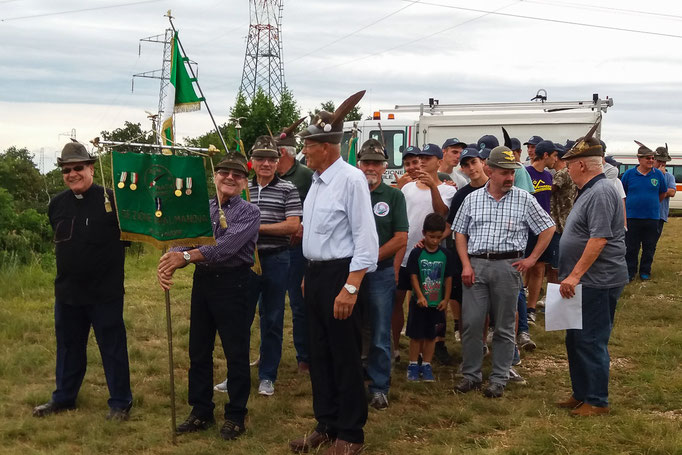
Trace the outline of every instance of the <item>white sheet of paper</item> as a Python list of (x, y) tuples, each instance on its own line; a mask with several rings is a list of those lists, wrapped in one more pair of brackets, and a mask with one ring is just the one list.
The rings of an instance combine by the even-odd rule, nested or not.
[(548, 283), (545, 301), (545, 331), (551, 331), (573, 329), (582, 329), (582, 285), (577, 285), (575, 289), (575, 293), (574, 297), (567, 299), (562, 297), (559, 290), (560, 284)]

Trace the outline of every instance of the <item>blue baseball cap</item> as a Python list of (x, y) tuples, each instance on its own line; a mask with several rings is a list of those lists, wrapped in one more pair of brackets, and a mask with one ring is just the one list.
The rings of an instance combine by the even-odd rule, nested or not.
[(467, 159), (474, 158), (481, 158), (481, 154), (479, 150), (475, 148), (471, 148), (467, 147), (463, 151), (460, 156), (459, 160), (460, 164), (464, 163)]
[(449, 138), (443, 143), (442, 148), (443, 150), (451, 146), (459, 146), (463, 148), (463, 149), (467, 147), (467, 144), (461, 141), (457, 138)]
[(619, 162), (615, 160), (616, 159), (612, 156), (608, 155), (606, 156), (605, 157), (605, 161), (613, 166), (617, 167), (621, 165), (622, 163)]
[(520, 150), (522, 147), (519, 139), (514, 137), (510, 139), (511, 145), (511, 147), (510, 147), (513, 151), (516, 150)]
[(557, 150), (559, 159), (560, 158), (564, 157), (563, 156), (567, 151), (567, 150), (562, 144), (558, 143), (553, 143), (555, 148), (555, 150)]
[(548, 140), (543, 140), (536, 145), (535, 151), (536, 157), (544, 154), (551, 155), (554, 151), (561, 152), (564, 150), (563, 147), (558, 144), (556, 144)]
[(421, 154), (422, 152), (420, 148), (416, 146), (410, 146), (408, 147), (402, 151), (402, 155), (403, 159), (407, 156), (409, 155), (413, 155), (417, 156)]
[(476, 143), (470, 143), (472, 144), (468, 144), (466, 148), (470, 148), (479, 149), (478, 144)]
[(499, 142), (497, 138), (495, 136), (491, 135), (483, 135), (478, 141), (478, 146), (479, 150), (483, 149), (484, 148), (491, 149), (491, 150), (496, 147), (499, 146)]
[(442, 149), (438, 146), (434, 144), (428, 143), (430, 144), (425, 144), (423, 148), (419, 154), (421, 156), (434, 156), (438, 158), (438, 159), (442, 159), (443, 158)]
[(541, 142), (543, 141), (543, 138), (539, 136), (532, 136), (528, 141), (523, 144), (524, 145), (532, 145), (536, 146)]
[(479, 152), (479, 157), (483, 160), (487, 160), (489, 157), (492, 149), (488, 148), (482, 148)]
[(602, 147), (602, 149), (604, 152), (605, 154), (606, 149), (606, 145), (604, 141), (600, 139), (600, 141), (599, 141)]

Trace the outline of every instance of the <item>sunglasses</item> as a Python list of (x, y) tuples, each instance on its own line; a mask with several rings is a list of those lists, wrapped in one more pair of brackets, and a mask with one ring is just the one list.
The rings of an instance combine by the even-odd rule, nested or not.
[(239, 180), (247, 177), (242, 172), (231, 170), (220, 170), (216, 173), (220, 176), (224, 178), (230, 176), (235, 180)]
[(66, 175), (70, 173), (73, 170), (77, 172), (79, 172), (83, 170), (85, 166), (83, 165), (77, 165), (71, 168), (69, 167), (62, 167), (61, 170), (62, 174)]

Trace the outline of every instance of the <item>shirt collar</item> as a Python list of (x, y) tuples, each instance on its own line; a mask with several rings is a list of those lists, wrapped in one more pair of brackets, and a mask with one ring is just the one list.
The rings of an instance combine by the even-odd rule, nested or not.
[[(241, 195), (238, 194), (230, 198), (226, 203), (222, 204), (222, 207), (229, 207), (233, 206), (237, 204), (242, 200)], [(212, 204), (217, 205), (218, 205), (218, 198), (217, 196), (212, 199)]]
[(490, 180), (489, 179), (483, 187), (485, 192), (488, 197), (497, 202), (501, 202), (502, 201), (513, 191), (515, 187), (512, 187), (509, 192), (505, 193), (500, 199), (499, 201), (494, 198), (490, 193), (488, 189), (490, 184)]
[[(268, 186), (277, 184), (279, 180), (279, 179), (276, 173), (273, 177), (273, 179), (264, 187), (268, 187)], [(252, 180), (252, 185), (257, 186), (259, 185), (257, 180), (257, 176), (255, 174)]]
[(344, 163), (343, 159), (340, 157), (321, 174), (317, 170), (313, 175), (313, 180), (316, 181), (319, 179), (325, 184), (329, 184), (340, 170), (343, 167)]
[(600, 173), (589, 181), (580, 189), (578, 189), (578, 193), (577, 194), (576, 199), (595, 184), (598, 181), (606, 178), (605, 174), (604, 173)]
[(380, 194), (384, 193), (385, 189), (388, 186), (382, 181), (377, 188), (370, 192), (376, 194)]

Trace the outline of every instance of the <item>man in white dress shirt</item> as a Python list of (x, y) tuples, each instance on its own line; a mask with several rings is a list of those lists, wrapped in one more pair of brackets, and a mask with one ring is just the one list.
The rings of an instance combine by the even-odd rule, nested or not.
[(361, 361), (361, 308), (355, 308), (359, 288), (365, 274), (376, 269), (379, 246), (367, 181), (360, 170), (344, 162), (340, 155), (340, 144), (343, 133), (343, 119), (366, 92), (362, 91), (350, 96), (333, 114), (322, 110), (313, 118), (310, 125), (298, 135), (305, 141), (303, 150), (309, 167), (315, 170), (312, 185), (304, 202), (303, 219), (303, 253), (308, 261), (304, 279), (304, 297), (307, 311), (310, 342), (310, 372), (313, 395), (313, 406), (317, 425), (314, 431), (298, 440), (291, 441), (290, 448), (295, 452), (307, 452), (333, 441), (325, 455), (349, 455), (359, 453), (364, 447), (364, 427), (368, 411)]

